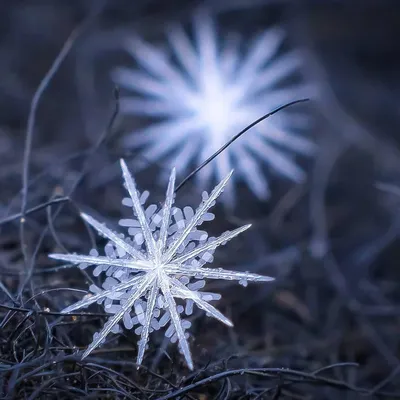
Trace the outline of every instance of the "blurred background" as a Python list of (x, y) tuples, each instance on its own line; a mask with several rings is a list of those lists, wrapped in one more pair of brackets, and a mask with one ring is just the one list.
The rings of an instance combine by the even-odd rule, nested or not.
[[(210, 1), (102, 0), (65, 1), (57, 0), (0, 2), (0, 301), (1, 390), (4, 398), (150, 398), (177, 398), (176, 390), (209, 377), (215, 377), (186, 392), (195, 399), (229, 398), (320, 399), (356, 399), (364, 395), (374, 398), (400, 398), (399, 340), (400, 336), (400, 270), (398, 266), (400, 222), (400, 109), (398, 105), (400, 54), (400, 6), (397, 1), (227, 0)], [(304, 156), (284, 145), (279, 148), (305, 172), (301, 182), (281, 176), (259, 158), (261, 179), (269, 180), (270, 197), (256, 196), (245, 180), (237, 180), (234, 207), (215, 206), (216, 219), (207, 227), (213, 235), (249, 222), (254, 226), (243, 236), (216, 252), (214, 265), (276, 276), (274, 283), (244, 288), (222, 282), (209, 282), (206, 288), (223, 294), (217, 306), (236, 323), (231, 331), (198, 312), (193, 322), (191, 344), (196, 370), (189, 374), (175, 345), (169, 346), (160, 334), (152, 336), (143, 371), (134, 369), (137, 336), (131, 331), (116, 336), (83, 363), (73, 352), (86, 347), (105, 320), (100, 307), (90, 308), (91, 315), (65, 318), (56, 313), (83, 295), (90, 279), (79, 270), (60, 268), (46, 256), (50, 251), (86, 253), (98, 239), (83, 226), (78, 214), (81, 209), (116, 228), (124, 192), (118, 166), (119, 157), (126, 158), (142, 190), (150, 190), (154, 203), (164, 200), (165, 178), (174, 162), (174, 154), (152, 160), (140, 146), (133, 148), (125, 144), (140, 129), (160, 123), (153, 115), (134, 115), (121, 111), (108, 130), (115, 108), (115, 72), (118, 67), (147, 72), (127, 51), (126, 39), (137, 37), (163, 51), (168, 47), (167, 34), (171, 25), (181, 26), (194, 49), (193, 18), (201, 9), (215, 22), (217, 45), (239, 37), (242, 45), (236, 56), (244, 58), (256, 35), (277, 27), (285, 34), (282, 45), (270, 62), (294, 51), (301, 62), (283, 86), (288, 89), (287, 102), (308, 96), (309, 103), (293, 106), (308, 122), (292, 131), (315, 145), (315, 152)], [(202, 190), (212, 190), (216, 176), (198, 186), (192, 179), (179, 191), (178, 205), (198, 205)], [(65, 56), (32, 104), (37, 89), (64, 45)], [(288, 368), (306, 375), (273, 372), (259, 377), (248, 372), (256, 368)], [(178, 167), (178, 182), (200, 163), (192, 159), (185, 168)], [(129, 82), (120, 89), (121, 104), (135, 92)], [(245, 370), (244, 375), (218, 376), (224, 371)], [(307, 90), (290, 92), (295, 82), (302, 82)], [(259, 118), (281, 104), (271, 104), (273, 109), (256, 110)], [(27, 128), (29, 112), (35, 117), (31, 129)], [(286, 114), (270, 117), (279, 124)]]

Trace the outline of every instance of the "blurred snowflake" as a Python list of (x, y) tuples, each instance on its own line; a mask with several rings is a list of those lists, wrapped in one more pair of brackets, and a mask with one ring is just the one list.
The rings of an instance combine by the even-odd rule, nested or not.
[[(61, 254), (49, 254), (51, 258), (79, 264), (80, 268), (86, 268), (90, 265), (96, 265), (93, 274), (97, 276), (104, 272), (107, 277), (100, 288), (93, 284), (90, 288), (92, 293), (62, 311), (68, 313), (88, 306), (94, 303), (103, 303), (105, 311), (114, 314), (106, 323), (101, 331), (94, 335), (93, 341), (83, 355), (85, 357), (104, 341), (109, 332), (119, 332), (119, 323), (123, 322), (125, 328), (130, 329), (137, 325), (135, 332), (140, 336), (137, 364), (141, 365), (148, 340), (149, 333), (170, 324), (165, 334), (173, 342), (177, 341), (189, 367), (194, 369), (185, 331), (192, 324), (182, 316), (192, 314), (194, 304), (228, 326), (232, 326), (231, 322), (208, 302), (221, 298), (219, 294), (198, 291), (206, 285), (204, 279), (214, 279), (235, 280), (244, 285), (249, 281), (263, 282), (273, 280), (273, 278), (250, 273), (225, 270), (221, 268), (203, 268), (204, 264), (212, 261), (214, 250), (249, 228), (248, 225), (226, 232), (217, 238), (209, 237), (207, 232), (196, 229), (202, 222), (211, 220), (215, 217), (209, 210), (224, 189), (231, 175), (231, 172), (217, 185), (210, 195), (203, 193), (203, 200), (195, 213), (189, 206), (182, 210), (173, 206), (174, 198), (175, 170), (171, 174), (167, 190), (165, 203), (161, 210), (155, 204), (144, 206), (149, 193), (138, 194), (134, 180), (125, 163), (121, 160), (123, 175), (130, 198), (124, 199), (123, 204), (132, 208), (136, 218), (120, 220), (120, 225), (128, 228), (128, 238), (116, 233), (86, 214), (82, 214), (83, 219), (109, 240), (105, 248), (105, 256), (100, 256), (97, 250), (93, 249), (89, 255)], [(176, 304), (175, 298), (181, 299), (182, 304)], [(133, 309), (136, 315), (130, 315)]]
[[(181, 170), (187, 170), (193, 160), (198, 164), (208, 158), (244, 127), (268, 112), (287, 102), (310, 96), (311, 87), (302, 83), (287, 83), (300, 66), (301, 59), (295, 51), (274, 59), (285, 35), (278, 29), (271, 29), (261, 34), (249, 45), (246, 54), (242, 55), (239, 41), (230, 37), (219, 50), (216, 26), (207, 13), (198, 13), (194, 20), (194, 45), (181, 27), (175, 26), (168, 30), (167, 34), (172, 52), (157, 48), (136, 37), (128, 41), (127, 49), (144, 70), (139, 72), (120, 67), (113, 72), (114, 79), (120, 86), (138, 93), (140, 97), (126, 97), (121, 100), (123, 113), (152, 117), (158, 119), (155, 123), (124, 138), (124, 145), (129, 148), (140, 149), (148, 161), (159, 161), (162, 157)], [(308, 114), (287, 110), (261, 123), (239, 139), (215, 159), (212, 163), (197, 174), (202, 186), (206, 185), (213, 173), (219, 179), (226, 175), (233, 166), (236, 170), (236, 177), (243, 179), (258, 198), (263, 199), (269, 197), (269, 184), (257, 161), (268, 164), (280, 174), (298, 182), (305, 180), (305, 173), (294, 161), (290, 151), (309, 156), (314, 152), (315, 145), (295, 132), (311, 125)], [(234, 184), (223, 200), (231, 205), (234, 201)]]

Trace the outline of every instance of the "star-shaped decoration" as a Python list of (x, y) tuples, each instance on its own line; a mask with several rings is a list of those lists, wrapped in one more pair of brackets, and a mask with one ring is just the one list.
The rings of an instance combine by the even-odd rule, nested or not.
[(84, 353), (83, 358), (87, 356), (102, 343), (110, 332), (118, 332), (121, 321), (127, 329), (132, 329), (134, 325), (138, 325), (136, 331), (140, 336), (137, 364), (141, 365), (149, 338), (149, 333), (169, 324), (166, 334), (173, 341), (178, 341), (180, 349), (190, 369), (194, 368), (185, 330), (190, 327), (190, 322), (182, 318), (186, 315), (191, 315), (194, 303), (209, 315), (231, 327), (233, 323), (209, 302), (220, 298), (218, 294), (199, 291), (205, 284), (204, 279), (220, 279), (234, 281), (246, 285), (247, 281), (264, 282), (273, 280), (273, 278), (246, 272), (231, 271), (220, 268), (204, 268), (204, 264), (213, 260), (212, 255), (216, 248), (248, 229), (251, 225), (246, 225), (232, 231), (227, 231), (217, 238), (209, 238), (206, 232), (196, 229), (203, 221), (213, 219), (213, 215), (208, 211), (222, 192), (231, 176), (232, 170), (214, 189), (210, 195), (203, 194), (203, 200), (195, 212), (189, 206), (182, 210), (174, 206), (175, 169), (172, 170), (163, 207), (159, 210), (156, 205), (144, 206), (146, 194), (140, 195), (125, 162), (121, 160), (123, 176), (130, 198), (125, 199), (123, 203), (132, 207), (135, 219), (120, 220), (120, 225), (129, 227), (127, 238), (113, 231), (89, 215), (82, 213), (82, 218), (109, 241), (105, 247), (105, 256), (100, 256), (97, 250), (92, 250), (90, 255), (64, 254), (49, 254), (51, 258), (77, 264), (82, 268), (86, 268), (90, 265), (96, 266), (93, 272), (94, 276), (107, 275), (101, 288), (91, 285), (92, 293), (61, 311), (66, 314), (86, 307), (94, 303), (103, 304), (105, 311), (113, 314), (105, 324), (101, 331), (95, 334), (92, 342)]

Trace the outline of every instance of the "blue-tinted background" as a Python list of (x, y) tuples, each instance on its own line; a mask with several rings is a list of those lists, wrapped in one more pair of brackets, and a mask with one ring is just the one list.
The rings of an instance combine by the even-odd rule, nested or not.
[[(226, 370), (283, 367), (306, 373), (340, 362), (356, 363), (360, 366), (337, 366), (317, 375), (331, 380), (298, 382), (299, 376), (270, 371), (270, 375), (218, 377), (193, 389), (193, 398), (264, 398), (355, 398), (369, 391), (382, 398), (399, 397), (399, 286), (398, 249), (400, 185), (399, 40), (400, 5), (395, 1), (174, 1), (41, 1), (0, 3), (0, 209), (3, 221), (0, 230), (1, 323), (0, 330), (0, 378), (2, 394), (8, 398), (94, 398), (156, 398)], [(218, 305), (236, 324), (231, 331), (198, 312), (193, 323), (191, 345), (197, 370), (190, 376), (175, 345), (167, 346), (161, 334), (152, 338), (144, 364), (154, 373), (134, 368), (137, 335), (127, 331), (111, 340), (83, 363), (74, 351), (86, 347), (105, 319), (95, 315), (69, 318), (52, 315), (83, 295), (68, 288), (87, 290), (87, 277), (74, 268), (61, 269), (46, 256), (50, 251), (88, 252), (96, 238), (88, 233), (78, 216), (79, 209), (89, 212), (111, 225), (120, 219), (123, 193), (117, 159), (125, 157), (143, 190), (149, 190), (155, 202), (163, 200), (165, 186), (160, 178), (169, 168), (163, 160), (135, 169), (141, 153), (122, 146), (124, 137), (150, 121), (119, 115), (111, 131), (99, 145), (115, 107), (111, 74), (117, 66), (135, 67), (122, 45), (124, 38), (136, 34), (150, 42), (161, 43), (171, 21), (190, 29), (191, 18), (200, 6), (208, 11), (217, 23), (221, 36), (233, 31), (244, 39), (277, 25), (288, 34), (284, 46), (299, 51), (302, 57), (301, 78), (313, 87), (311, 101), (301, 109), (313, 119), (305, 135), (317, 145), (315, 156), (297, 159), (308, 177), (301, 185), (273, 174), (270, 179), (271, 197), (263, 202), (240, 186), (240, 196), (234, 208), (215, 206), (216, 219), (208, 226), (212, 235), (248, 222), (254, 228), (216, 253), (215, 265), (276, 276), (274, 284), (241, 287), (212, 281), (207, 287), (224, 294)], [(94, 14), (39, 99), (31, 145), (27, 147), (27, 121), (34, 93), (73, 29)], [(178, 204), (196, 206), (202, 193), (192, 180), (179, 191)], [(27, 214), (21, 235), (21, 192), (23, 167), (28, 169)], [(59, 204), (33, 210), (56, 197), (71, 196), (58, 212)], [(104, 310), (94, 307), (87, 311), (96, 314)], [(187, 175), (181, 171), (178, 182)]]

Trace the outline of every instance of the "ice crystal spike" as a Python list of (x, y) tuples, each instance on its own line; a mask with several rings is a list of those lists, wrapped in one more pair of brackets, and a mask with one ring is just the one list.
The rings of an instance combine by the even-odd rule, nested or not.
[[(186, 172), (193, 162), (198, 165), (213, 154), (239, 131), (266, 113), (288, 102), (313, 95), (313, 87), (303, 82), (286, 84), (299, 70), (301, 58), (297, 52), (276, 56), (285, 36), (279, 29), (270, 29), (261, 34), (253, 41), (241, 47), (238, 41), (227, 37), (220, 47), (218, 33), (211, 17), (204, 12), (196, 15), (193, 26), (194, 40), (193, 44), (182, 28), (176, 25), (167, 31), (169, 50), (158, 48), (137, 37), (128, 40), (126, 47), (141, 69), (118, 68), (113, 72), (114, 79), (120, 86), (135, 93), (122, 98), (121, 106), (124, 113), (145, 116), (154, 118), (154, 123), (125, 137), (123, 145), (141, 150), (148, 160), (157, 161), (161, 158)], [(294, 152), (308, 157), (315, 151), (315, 145), (299, 133), (310, 126), (311, 119), (307, 113), (289, 109), (259, 124), (229, 147), (197, 175), (202, 186), (206, 188), (213, 173), (220, 181), (233, 167), (237, 172), (235, 179), (241, 178), (258, 198), (264, 199), (269, 196), (268, 180), (262, 170), (262, 164), (268, 165), (279, 174), (297, 182), (305, 180), (305, 173), (296, 163), (293, 157)], [(230, 186), (222, 200), (228, 204), (234, 204), (234, 185)]]
[(216, 238), (208, 237), (207, 232), (197, 229), (202, 223), (215, 217), (209, 211), (226, 186), (232, 171), (218, 184), (210, 194), (204, 193), (202, 201), (196, 211), (188, 207), (181, 209), (173, 206), (174, 200), (175, 169), (172, 170), (166, 194), (166, 199), (161, 211), (155, 204), (146, 207), (144, 197), (138, 191), (134, 180), (125, 162), (121, 159), (121, 168), (129, 198), (123, 200), (123, 204), (132, 207), (134, 218), (120, 221), (120, 225), (128, 227), (128, 235), (124, 236), (113, 231), (87, 214), (81, 213), (82, 218), (108, 240), (104, 250), (106, 256), (101, 256), (95, 248), (88, 255), (66, 254), (49, 254), (51, 258), (78, 265), (83, 269), (94, 265), (93, 275), (98, 276), (103, 273), (104, 278), (101, 288), (94, 285), (90, 286), (91, 294), (86, 295), (83, 299), (61, 311), (67, 313), (79, 310), (95, 303), (102, 304), (104, 308), (111, 316), (100, 331), (94, 335), (93, 340), (84, 353), (83, 358), (87, 356), (103, 342), (109, 333), (119, 331), (121, 323), (127, 329), (135, 328), (135, 332), (139, 335), (137, 365), (142, 363), (150, 333), (168, 325), (165, 333), (174, 343), (176, 340), (189, 368), (193, 370), (193, 363), (187, 339), (190, 322), (183, 317), (190, 315), (194, 304), (205, 312), (228, 326), (233, 326), (232, 322), (213, 306), (209, 302), (219, 299), (221, 295), (198, 290), (204, 287), (206, 279), (236, 280), (243, 284), (249, 281), (264, 282), (273, 280), (273, 278), (246, 272), (231, 271), (220, 268), (203, 268), (204, 264), (212, 261), (214, 250), (249, 228), (250, 224), (224, 233)]

